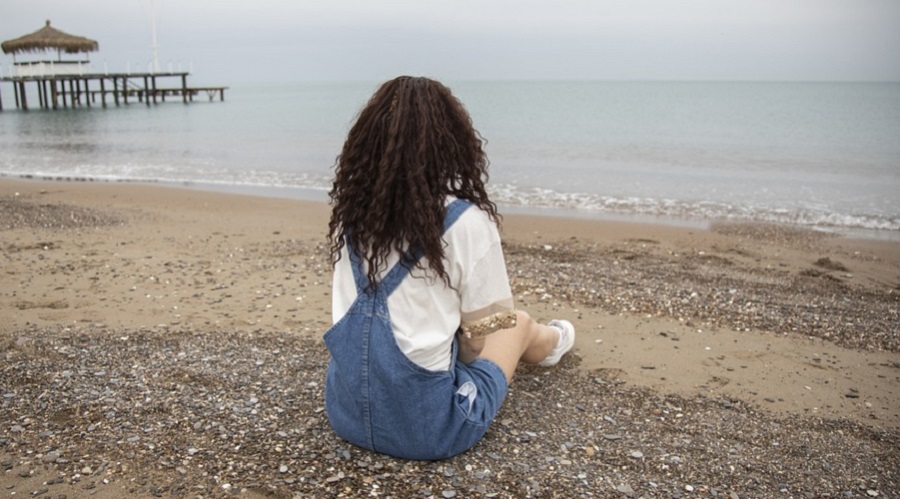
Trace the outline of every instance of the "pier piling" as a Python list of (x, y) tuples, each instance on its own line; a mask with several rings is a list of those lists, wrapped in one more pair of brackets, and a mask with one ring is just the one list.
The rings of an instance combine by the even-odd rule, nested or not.
[[(67, 75), (63, 74), (1, 77), (0, 84), (7, 82), (12, 83), (16, 109), (28, 110), (26, 84), (33, 81), (37, 90), (39, 107), (43, 109), (74, 109), (80, 107), (90, 107), (97, 102), (98, 93), (102, 107), (107, 107), (107, 96), (111, 95), (116, 106), (129, 104), (129, 98), (134, 97), (148, 106), (166, 102), (166, 96), (180, 97), (184, 104), (191, 103), (199, 92), (206, 92), (210, 101), (214, 101), (216, 94), (223, 102), (225, 90), (229, 87), (220, 86), (212, 87), (190, 87), (187, 80), (189, 73), (185, 72), (176, 73), (132, 73)], [(168, 86), (157, 80), (167, 77), (180, 78), (180, 85)], [(112, 81), (111, 87), (106, 85), (107, 81)], [(100, 84), (92, 87), (92, 81)], [(4, 110), (0, 101), (0, 111)]]

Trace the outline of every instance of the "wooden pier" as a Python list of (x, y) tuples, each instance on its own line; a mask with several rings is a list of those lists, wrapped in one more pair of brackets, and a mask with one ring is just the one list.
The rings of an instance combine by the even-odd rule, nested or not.
[[(110, 103), (125, 105), (135, 101), (144, 103), (148, 106), (166, 101), (166, 97), (178, 97), (186, 104), (193, 101), (195, 96), (205, 93), (211, 103), (217, 95), (222, 102), (227, 87), (190, 87), (187, 82), (188, 72), (156, 72), (152, 73), (53, 74), (45, 75), (1, 77), (0, 83), (12, 82), (16, 109), (29, 110), (28, 88), (36, 89), (38, 106), (43, 109), (63, 109), (97, 105), (105, 107)], [(169, 78), (177, 78), (176, 85), (162, 86), (162, 80)], [(2, 94), (0, 94), (0, 111), (3, 110)]]

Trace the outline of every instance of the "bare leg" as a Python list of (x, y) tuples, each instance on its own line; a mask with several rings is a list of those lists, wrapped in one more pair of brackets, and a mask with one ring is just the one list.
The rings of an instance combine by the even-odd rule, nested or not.
[(508, 381), (512, 380), (519, 361), (527, 363), (536, 364), (544, 360), (559, 341), (559, 332), (556, 328), (538, 323), (531, 318), (529, 314), (523, 311), (517, 311), (517, 324), (514, 328), (499, 330), (486, 337), (480, 356), (498, 364), (504, 372)]

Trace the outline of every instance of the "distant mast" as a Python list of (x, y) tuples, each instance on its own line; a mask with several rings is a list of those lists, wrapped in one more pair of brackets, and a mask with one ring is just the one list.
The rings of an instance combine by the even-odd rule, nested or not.
[(152, 52), (153, 56), (152, 63), (152, 73), (159, 73), (160, 69), (158, 57), (158, 48), (156, 28), (156, 12), (154, 0), (150, 0), (150, 9), (152, 41)]

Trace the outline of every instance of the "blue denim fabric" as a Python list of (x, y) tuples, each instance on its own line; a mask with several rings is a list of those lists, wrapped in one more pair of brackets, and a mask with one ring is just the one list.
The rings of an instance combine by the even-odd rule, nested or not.
[[(397, 457), (418, 460), (435, 460), (448, 458), (465, 451), (483, 437), (507, 393), (507, 381), (500, 367), (487, 359), (479, 359), (467, 365), (456, 360), (457, 342), (453, 343), (453, 362), (449, 371), (430, 371), (410, 361), (396, 345), (386, 299), (409, 273), (409, 269), (399, 263), (388, 272), (374, 294), (366, 291), (368, 281), (356, 252), (349, 248), (358, 297), (345, 316), (326, 332), (324, 339), (331, 354), (326, 376), (325, 404), (329, 422), (337, 434), (354, 445)], [(448, 208), (444, 226), (445, 232), (471, 203), (456, 199)], [(412, 258), (420, 256), (410, 252)]]

